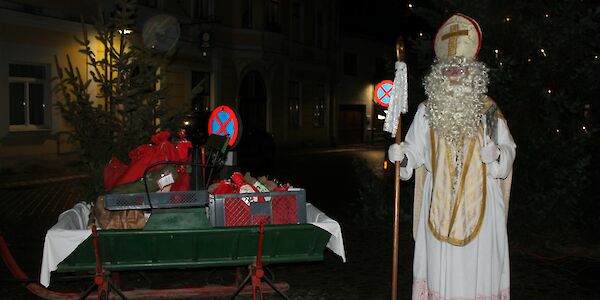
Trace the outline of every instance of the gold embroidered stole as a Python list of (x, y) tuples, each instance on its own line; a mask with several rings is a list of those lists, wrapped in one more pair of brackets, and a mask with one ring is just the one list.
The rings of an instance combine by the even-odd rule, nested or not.
[[(477, 136), (469, 140), (465, 140), (462, 146), (463, 162), (461, 170), (455, 170), (450, 147), (443, 137), (436, 136), (433, 130), (430, 130), (432, 169), (432, 192), (428, 220), (428, 226), (435, 237), (439, 240), (458, 246), (464, 246), (476, 237), (482, 225), (486, 202), (486, 166), (480, 160), (480, 150), (483, 138), (483, 133), (481, 128)], [(456, 175), (458, 182), (454, 185)]]

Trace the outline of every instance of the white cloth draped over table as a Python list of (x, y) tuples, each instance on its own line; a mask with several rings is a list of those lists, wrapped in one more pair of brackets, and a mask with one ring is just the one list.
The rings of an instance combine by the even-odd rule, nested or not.
[(345, 250), (344, 246), (342, 233), (341, 228), (338, 222), (330, 218), (310, 203), (307, 203), (306, 208), (307, 206), (307, 222), (323, 229), (331, 234), (327, 247), (341, 258), (344, 263), (346, 262)]
[(50, 284), (50, 278), (51, 272), (56, 270), (59, 263), (67, 257), (92, 233), (91, 229), (87, 229), (87, 225), (90, 211), (90, 204), (78, 203), (72, 208), (64, 212), (59, 216), (58, 221), (51, 229), (47, 231), (44, 244), (42, 263), (40, 274), (40, 283), (46, 287)]
[[(465, 245), (457, 246), (448, 241), (442, 241), (431, 232), (432, 225), (429, 221), (433, 187), (432, 162), (432, 141), (430, 127), (425, 115), (425, 106), (421, 103), (404, 141), (406, 145), (407, 166), (401, 169), (401, 176), (404, 181), (412, 178), (413, 170), (418, 169), (416, 177), (422, 176), (423, 185), (421, 201), (415, 200), (415, 244), (413, 274), (413, 299), (508, 299), (510, 286), (508, 241), (506, 227), (507, 204), (504, 200), (506, 191), (503, 191), (502, 181), (512, 175), (512, 164), (514, 160), (516, 147), (505, 121), (500, 117), (498, 121), (498, 143), (500, 151), (500, 159), (483, 167), (486, 173), (484, 184), (484, 205), (482, 222), (473, 239), (463, 241)], [(464, 210), (457, 214), (467, 215)], [(481, 124), (485, 124), (485, 117)]]
[[(40, 283), (46, 287), (49, 287), (51, 272), (56, 270), (59, 263), (69, 256), (85, 239), (91, 235), (91, 230), (87, 228), (90, 209), (90, 204), (78, 203), (71, 209), (64, 212), (59, 216), (58, 221), (47, 233), (45, 239), (40, 277)], [(338, 222), (330, 218), (317, 208), (307, 202), (307, 222), (325, 230), (329, 232), (331, 236), (327, 246), (330, 250), (339, 255), (345, 263), (346, 259), (341, 228)]]

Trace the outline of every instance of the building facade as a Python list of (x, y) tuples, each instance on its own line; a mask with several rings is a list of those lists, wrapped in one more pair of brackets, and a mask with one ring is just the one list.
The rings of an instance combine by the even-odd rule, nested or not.
[[(320, 146), (366, 142), (373, 124), (372, 90), (377, 70), (387, 54), (393, 53), (392, 46), (387, 47), (356, 38), (340, 38), (339, 19), (339, 2), (332, 0), (194, 0), (181, 1), (139, 0), (137, 11), (137, 21), (132, 34), (141, 34), (144, 22), (156, 14), (168, 14), (178, 18), (181, 33), (177, 45), (177, 50), (166, 70), (167, 104), (174, 107), (190, 106), (199, 110), (211, 110), (220, 105), (227, 105), (237, 109), (243, 124), (242, 142), (255, 132), (270, 133), (278, 146)], [(69, 128), (54, 105), (60, 98), (53, 94), (51, 78), (56, 76), (55, 56), (63, 66), (67, 54), (82, 74), (88, 74), (86, 58), (77, 52), (79, 47), (73, 38), (82, 34), (79, 16), (97, 15), (98, 4), (106, 12), (115, 5), (114, 1), (25, 1), (0, 2), (0, 115), (0, 157), (65, 153), (77, 149), (66, 141)], [(353, 57), (355, 71), (351, 70)]]
[(385, 116), (385, 109), (374, 101), (374, 89), (381, 80), (393, 80), (395, 59), (394, 46), (371, 40), (367, 37), (346, 33), (342, 33), (340, 41), (340, 55), (342, 59), (339, 64), (340, 81), (335, 93), (335, 97), (338, 103), (336, 120), (335, 124), (338, 144), (349, 144), (372, 143), (383, 141), (383, 120)]

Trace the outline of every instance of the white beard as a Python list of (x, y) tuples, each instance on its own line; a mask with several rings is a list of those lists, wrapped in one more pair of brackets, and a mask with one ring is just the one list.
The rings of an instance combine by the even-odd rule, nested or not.
[[(444, 138), (449, 145), (454, 173), (452, 192), (455, 195), (464, 162), (464, 155), (463, 150), (464, 142), (476, 136), (483, 112), (485, 96), (488, 82), (487, 69), (483, 63), (462, 57), (450, 57), (445, 59), (436, 61), (433, 65), (431, 71), (424, 79), (425, 92), (428, 98), (426, 102), (426, 116), (430, 126), (436, 134)], [(449, 78), (442, 74), (442, 70), (447, 67), (465, 67), (467, 71), (454, 82), (450, 82)]]
[[(436, 133), (444, 138), (454, 149), (461, 148), (464, 140), (475, 136), (480, 125), (480, 121), (483, 113), (484, 101), (488, 83), (487, 70), (483, 63), (461, 57), (452, 57), (435, 62), (430, 73), (425, 77), (424, 85), (428, 100), (425, 104), (427, 109), (426, 116), (431, 126)], [(468, 74), (462, 76), (455, 82), (451, 83), (449, 79), (442, 74), (442, 69), (446, 67), (456, 67), (458, 66), (467, 67)]]

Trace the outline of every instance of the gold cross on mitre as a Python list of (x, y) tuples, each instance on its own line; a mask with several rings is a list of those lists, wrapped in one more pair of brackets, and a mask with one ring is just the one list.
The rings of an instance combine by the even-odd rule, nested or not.
[(448, 19), (440, 28), (436, 34), (434, 46), (436, 55), (439, 58), (457, 56), (461, 56), (473, 58), (476, 56), (479, 50), (481, 41), (481, 31), (479, 26), (476, 21), (469, 17), (461, 14), (455, 14)]
[(456, 56), (458, 37), (461, 36), (468, 36), (468, 30), (459, 30), (459, 24), (452, 24), (450, 27), (450, 32), (447, 33), (442, 36), (442, 40), (449, 40), (448, 43), (448, 56)]

